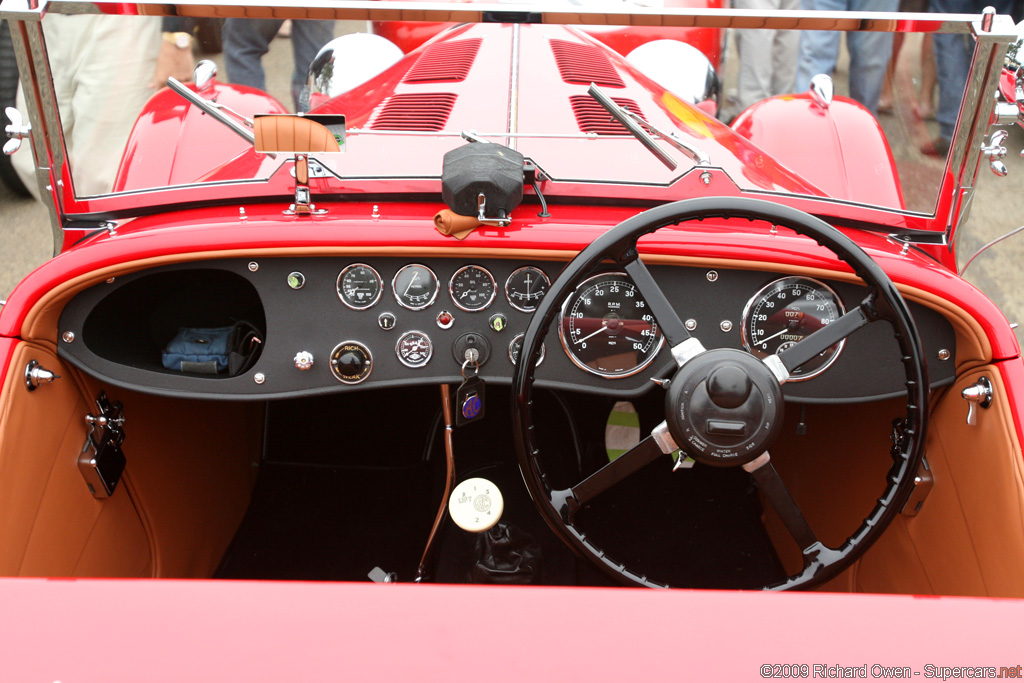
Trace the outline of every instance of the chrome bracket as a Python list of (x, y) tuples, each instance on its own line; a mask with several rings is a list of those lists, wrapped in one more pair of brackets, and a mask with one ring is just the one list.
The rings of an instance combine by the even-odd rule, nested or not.
[(773, 354), (762, 359), (762, 361), (768, 368), (776, 378), (780, 385), (785, 384), (791, 377), (790, 373), (778, 355)]
[(478, 210), (477, 220), (482, 224), (500, 227), (506, 227), (511, 225), (511, 219), (503, 216), (493, 217), (485, 217), (486, 202), (486, 198), (483, 193), (479, 193), (477, 198)]
[(914, 480), (914, 486), (907, 501), (901, 510), (902, 514), (909, 517), (916, 516), (922, 507), (924, 502), (934, 485), (934, 478), (927, 459), (923, 457), (919, 468)]
[(42, 383), (52, 384), (54, 380), (60, 378), (60, 376), (46, 369), (33, 359), (26, 366), (24, 376), (26, 387), (29, 392), (36, 390)]
[(993, 173), (1001, 177), (1005, 177), (1008, 172), (1007, 168), (1002, 160), (1007, 155), (1007, 149), (1003, 144), (1010, 133), (1005, 130), (998, 130), (991, 135), (989, 144), (982, 146), (981, 151), (982, 155), (989, 159), (990, 167)]
[(680, 449), (676, 443), (668, 428), (667, 421), (664, 421), (656, 426), (652, 432), (652, 438), (659, 448), (664, 454), (670, 454)]

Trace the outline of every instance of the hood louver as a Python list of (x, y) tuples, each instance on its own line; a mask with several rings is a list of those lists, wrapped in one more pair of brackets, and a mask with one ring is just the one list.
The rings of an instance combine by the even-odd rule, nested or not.
[[(581, 131), (603, 135), (627, 136), (631, 134), (601, 106), (598, 102), (588, 95), (570, 96), (570, 103)], [(615, 103), (639, 116), (644, 117), (636, 102), (626, 98), (612, 98)]]
[(406, 93), (394, 95), (387, 99), (383, 106), (374, 117), (369, 127), (378, 130), (443, 131), (457, 97), (454, 93)]
[(587, 85), (593, 82), (600, 86), (621, 88), (625, 85), (605, 52), (597, 47), (563, 40), (551, 39), (550, 43), (562, 78), (565, 82)]
[(445, 82), (455, 82), (465, 80), (476, 58), (482, 39), (475, 38), (431, 45), (423, 53), (404, 78), (404, 83)]

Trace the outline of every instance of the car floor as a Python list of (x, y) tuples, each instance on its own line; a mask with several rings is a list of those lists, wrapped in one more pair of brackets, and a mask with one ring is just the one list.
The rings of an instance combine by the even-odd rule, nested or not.
[[(376, 566), (403, 582), (413, 581), (443, 495), (445, 461), (438, 387), (424, 387), (392, 392), (366, 392), (354, 395), (269, 403), (263, 459), (249, 509), (216, 575), (220, 579), (364, 581)], [(607, 555), (667, 584), (700, 587), (757, 587), (780, 579), (781, 567), (760, 521), (760, 503), (748, 474), (700, 467), (673, 473), (667, 457), (622, 482), (581, 511), (578, 523)], [(495, 436), (511, 434), (507, 388), (488, 387), (488, 412), (483, 420), (457, 429), (453, 435), (457, 481), (482, 476), (500, 487), (505, 503), (502, 525), (490, 534), (473, 534), (457, 528), (445, 512), (428, 564), (428, 580), (444, 583), (491, 582), (560, 585), (614, 585), (614, 581), (568, 549), (546, 525), (528, 494), (509, 439)], [(570, 454), (548, 468), (552, 479), (575, 483), (605, 460), (603, 434), (611, 399), (539, 394), (540, 415), (552, 416), (550, 423), (538, 426), (551, 454)], [(381, 424), (380, 406), (407, 405), (400, 424)], [(656, 420), (655, 401), (638, 401), (638, 410)]]

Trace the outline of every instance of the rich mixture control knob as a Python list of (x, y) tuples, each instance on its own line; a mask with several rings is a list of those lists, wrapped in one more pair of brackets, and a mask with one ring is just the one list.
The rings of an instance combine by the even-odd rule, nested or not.
[(310, 369), (314, 363), (313, 355), (307, 351), (299, 351), (294, 358), (295, 367), (303, 371)]
[(365, 380), (371, 374), (373, 362), (369, 349), (361, 343), (353, 341), (346, 341), (336, 346), (331, 354), (330, 361), (331, 370), (337, 379), (346, 384), (356, 384)]

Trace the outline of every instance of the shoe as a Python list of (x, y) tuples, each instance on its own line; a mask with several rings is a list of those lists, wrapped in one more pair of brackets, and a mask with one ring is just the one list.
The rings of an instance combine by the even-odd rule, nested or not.
[(951, 141), (943, 136), (939, 135), (931, 141), (922, 146), (921, 152), (927, 155), (941, 157), (947, 157), (950, 147)]

